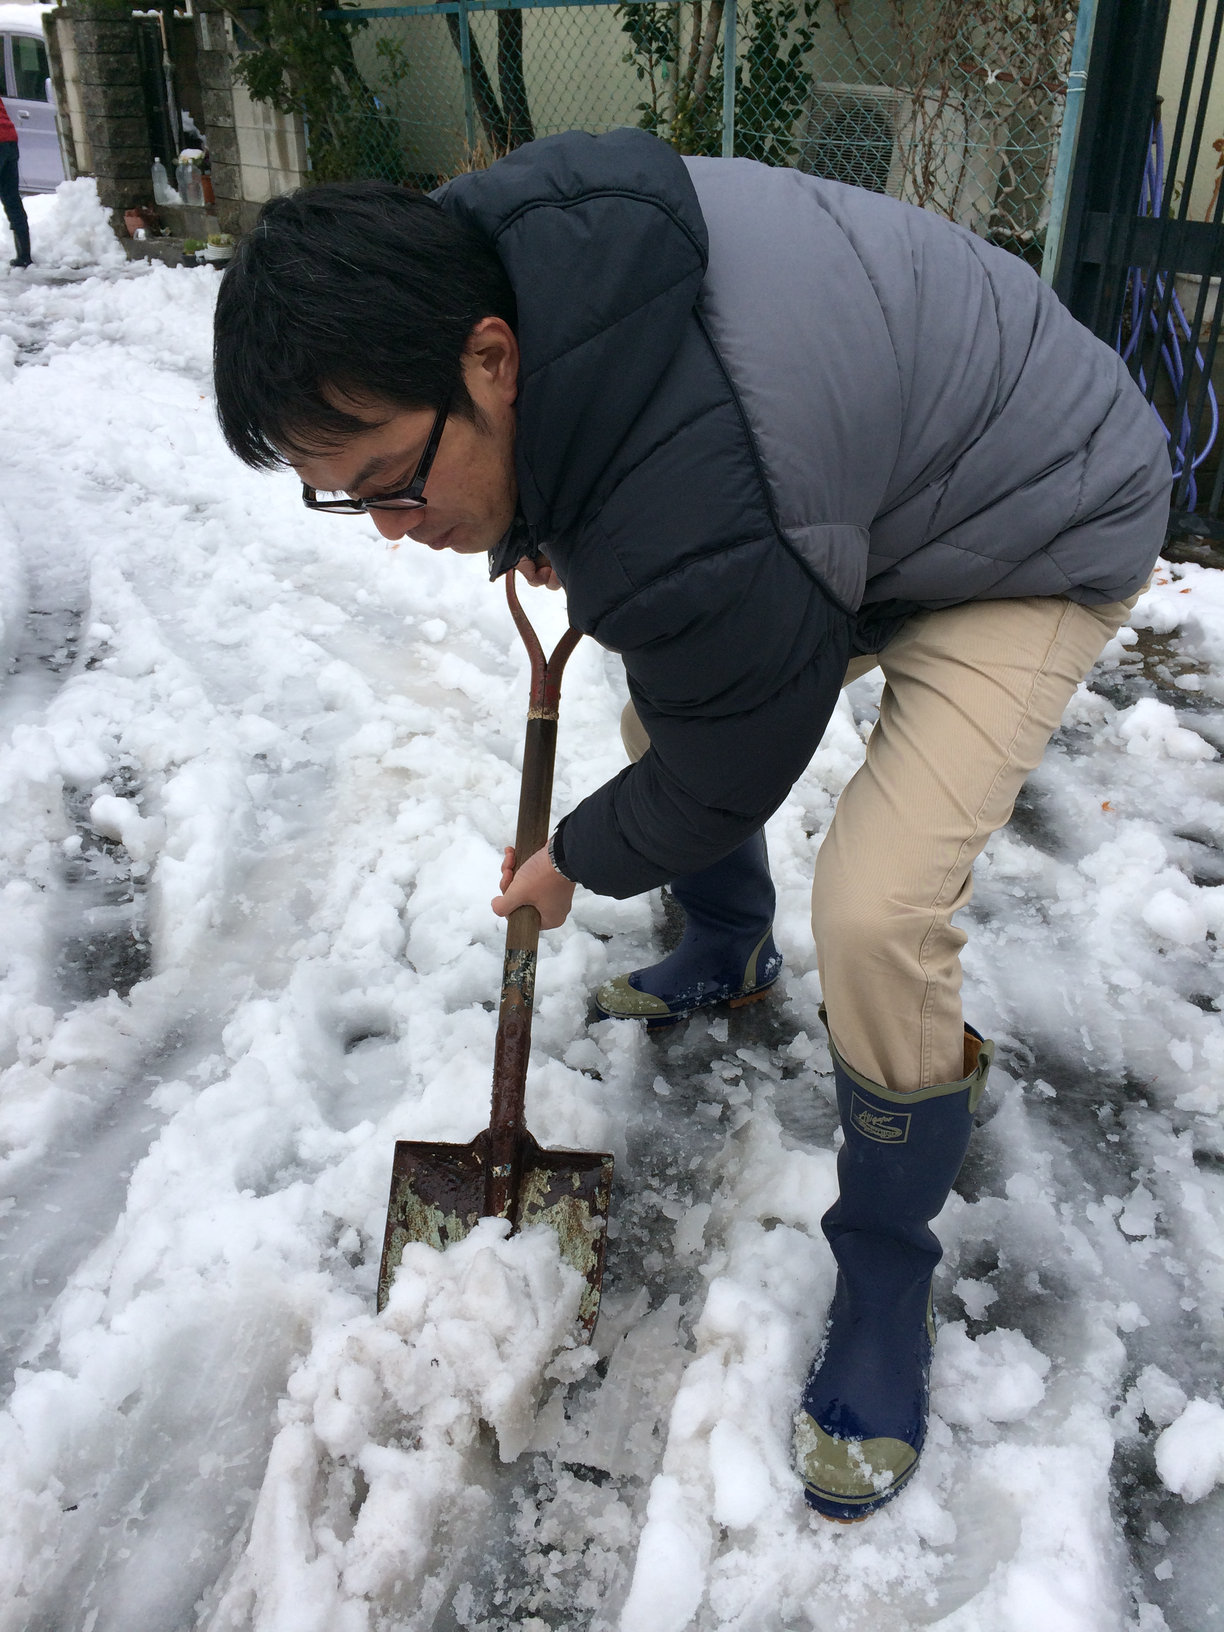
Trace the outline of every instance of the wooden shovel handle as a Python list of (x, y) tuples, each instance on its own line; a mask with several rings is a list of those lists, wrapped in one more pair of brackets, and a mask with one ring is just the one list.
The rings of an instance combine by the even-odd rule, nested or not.
[[(527, 649), (531, 666), (531, 683), (515, 846), (517, 863), (524, 861), (547, 843), (548, 835), (561, 681), (565, 665), (582, 635), (571, 627), (562, 635), (551, 656), (546, 660), (538, 636), (520, 605), (512, 572), (506, 575), (507, 598), (512, 616)], [(512, 914), (511, 923), (525, 913), (535, 917), (538, 936), (538, 916), (534, 908), (524, 907)]]
[[(537, 909), (529, 905), (516, 909), (508, 918), (498, 1029), (496, 1037), (488, 1153), (485, 1215), (515, 1218), (518, 1200), (520, 1144), (524, 1126), (524, 1105), (540, 921)], [(519, 604), (512, 571), (506, 575), (506, 592), (511, 613), (531, 662), (531, 685), (515, 846), (516, 862), (525, 861), (548, 841), (561, 680), (565, 664), (581, 637), (573, 628), (566, 631), (547, 660), (536, 633)]]

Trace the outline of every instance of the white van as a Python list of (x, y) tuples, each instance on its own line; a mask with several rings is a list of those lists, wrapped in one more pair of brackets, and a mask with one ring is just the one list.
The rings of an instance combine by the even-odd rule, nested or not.
[(65, 178), (55, 119), (54, 106), (42, 22), (43, 12), (52, 8), (42, 5), (0, 4), (0, 42), (3, 54), (3, 101), (18, 135), (20, 189), (23, 194), (53, 191)]

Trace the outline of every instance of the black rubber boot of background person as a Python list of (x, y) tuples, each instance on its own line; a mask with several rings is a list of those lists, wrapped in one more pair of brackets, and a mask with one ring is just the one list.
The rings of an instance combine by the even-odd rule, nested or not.
[[(28, 222), (23, 226), (16, 222), (12, 226), (16, 256), (10, 262), (11, 266), (17, 268), (26, 268), (32, 265), (31, 245)], [(22, 209), (22, 221), (26, 220)]]
[(839, 1267), (825, 1345), (808, 1378), (795, 1428), (795, 1453), (808, 1504), (827, 1518), (850, 1521), (865, 1517), (896, 1495), (916, 1469), (926, 1432), (929, 1372), (934, 1334), (931, 1282), (942, 1248), (928, 1225), (941, 1209), (961, 1167), (995, 1047), (965, 1027), (965, 1078), (912, 1093), (895, 1093), (863, 1078), (842, 1060), (830, 1041), (844, 1142), (838, 1156), (839, 1198), (821, 1222)]
[(660, 962), (600, 985), (594, 1002), (604, 1016), (645, 1020), (650, 1028), (669, 1025), (695, 1009), (723, 1002), (736, 1006), (756, 1000), (775, 982), (783, 962), (771, 936), (775, 899), (763, 832), (757, 832), (729, 855), (704, 870), (672, 880), (670, 890), (685, 912), (686, 926), (680, 945)]
[(0, 199), (13, 234), (16, 254), (9, 265), (22, 268), (32, 265), (30, 236), (28, 221), (19, 190), (18, 142), (0, 142)]

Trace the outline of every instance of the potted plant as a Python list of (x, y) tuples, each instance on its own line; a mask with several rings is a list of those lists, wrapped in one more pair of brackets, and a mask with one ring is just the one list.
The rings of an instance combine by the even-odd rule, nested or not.
[(232, 258), (234, 251), (233, 237), (227, 233), (218, 233), (209, 236), (203, 251), (206, 260), (216, 263), (224, 263)]
[(146, 238), (160, 236), (162, 229), (161, 220), (154, 208), (148, 205), (129, 207), (124, 213), (124, 220), (129, 236), (133, 238), (141, 237)]
[(182, 250), (185, 263), (189, 265), (196, 265), (199, 254), (206, 249), (205, 242), (191, 237), (183, 239)]

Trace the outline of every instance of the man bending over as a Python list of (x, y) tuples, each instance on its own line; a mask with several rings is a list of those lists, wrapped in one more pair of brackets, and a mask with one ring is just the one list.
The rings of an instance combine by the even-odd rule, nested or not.
[(270, 202), (224, 277), (216, 314), (216, 388), (226, 440), (249, 465), (296, 469), (307, 505), (369, 515), (383, 536), (466, 553), (490, 551), (493, 577), (515, 568), (565, 586), (571, 623), (623, 657), (630, 698), (622, 726), (631, 764), (560, 820), (547, 851), (507, 860), (497, 912), (534, 902), (547, 929), (565, 921), (576, 885), (621, 898), (669, 883), (688, 920), (678, 950), (599, 989), (602, 1012), (658, 1026), (708, 1004), (754, 999), (780, 971), (763, 829), (817, 748), (842, 685), (878, 663), (886, 679), (878, 723), (818, 851), (812, 922), (845, 1139), (838, 1158), (840, 1196), (822, 1222), (839, 1267), (828, 1335), (797, 1413), (796, 1456), (809, 1504), (832, 1519), (865, 1517), (912, 1476), (925, 1436), (931, 1343), (930, 1284), (941, 1250), (929, 1227), (958, 1174), (993, 1050), (961, 1016), (958, 910), (970, 900), (972, 862), (1003, 823), (1074, 692), (1144, 585), (1164, 535), (1171, 475), (1162, 429), (1115, 354), (1080, 327), (1021, 261), (924, 212), (858, 189), (742, 160), (685, 159), (645, 132), (548, 137), (427, 197), (376, 183), (321, 187)]

